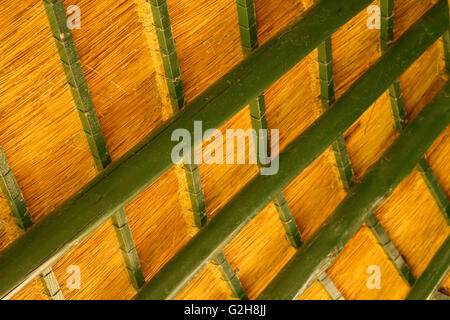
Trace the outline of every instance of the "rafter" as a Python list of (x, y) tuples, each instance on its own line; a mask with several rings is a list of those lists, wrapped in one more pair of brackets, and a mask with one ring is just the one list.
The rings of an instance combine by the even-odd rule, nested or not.
[[(25, 200), (15, 177), (12, 171), (2, 147), (0, 145), (0, 188), (6, 200), (11, 211), (11, 214), (18, 228), (23, 232), (27, 231), (33, 224), (32, 218)], [(64, 300), (64, 297), (60, 289), (60, 287), (51, 267), (49, 267), (40, 274), (40, 278), (43, 284), (46, 295), (53, 300)]]
[[(316, 274), (324, 270), (334, 261), (345, 245), (359, 229), (363, 223), (369, 216), (386, 198), (389, 193), (405, 178), (409, 175), (423, 155), (450, 122), (449, 110), (450, 106), (450, 82), (437, 96), (404, 131), (381, 158), (355, 187), (352, 193), (345, 198), (333, 213), (318, 230), (313, 239), (297, 252), (284, 268), (266, 288), (258, 298), (263, 299), (293, 299), (297, 297), (299, 292), (309, 285)], [(446, 266), (448, 269), (448, 255), (450, 251), (447, 247), (447, 257)]]
[[(237, 7), (242, 49), (244, 56), (249, 55), (252, 51), (258, 47), (257, 28), (254, 0), (236, 0)], [(260, 131), (261, 129), (268, 130), (266, 111), (265, 97), (263, 93), (249, 103), (252, 128), (255, 130), (256, 136), (254, 143), (258, 168), (265, 165), (261, 163), (259, 155), (263, 154), (267, 156), (270, 149), (269, 142), (268, 131)], [(287, 202), (282, 191), (275, 196), (273, 201), (283, 227), (285, 231), (286, 237), (292, 247), (299, 248), (302, 244), (301, 234)], [(261, 151), (260, 149), (262, 145), (259, 141), (263, 141), (266, 149)]]
[[(85, 77), (82, 65), (71, 30), (67, 26), (67, 18), (62, 0), (43, 0), (43, 1), (53, 35), (67, 79), (67, 82), (70, 87), (72, 94), (94, 161), (97, 170), (101, 171), (111, 163), (111, 159)], [(129, 275), (130, 281), (134, 288), (138, 289), (145, 283), (144, 278), (130, 228), (127, 219), (125, 209), (121, 207), (113, 217), (113, 224), (116, 235), (119, 241), (121, 251)]]

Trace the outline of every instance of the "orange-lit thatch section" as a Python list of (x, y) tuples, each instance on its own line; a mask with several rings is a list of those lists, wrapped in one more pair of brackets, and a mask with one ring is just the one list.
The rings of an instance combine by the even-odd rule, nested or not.
[[(323, 299), (450, 299), (450, 204), (450, 78), (449, 2), (445, 0), (202, 0), (28, 0), (19, 5), (7, 0), (0, 5), (0, 298), (9, 299)], [(225, 136), (223, 141), (208, 137), (193, 142), (196, 154), (214, 153), (223, 145), (223, 163), (171, 162), (172, 132), (179, 127), (194, 133), (194, 120), (203, 122), (203, 130), (216, 128)], [(269, 136), (259, 129), (279, 129), (279, 140), (271, 161), (279, 160), (279, 171), (273, 175), (261, 175), (267, 164), (249, 161)], [(245, 140), (245, 163), (225, 164), (226, 159), (242, 150), (233, 142)], [(256, 140), (244, 137), (246, 129), (257, 129)], [(228, 129), (243, 129), (237, 137), (225, 135)], [(81, 22), (77, 27), (68, 29), (67, 19)]]

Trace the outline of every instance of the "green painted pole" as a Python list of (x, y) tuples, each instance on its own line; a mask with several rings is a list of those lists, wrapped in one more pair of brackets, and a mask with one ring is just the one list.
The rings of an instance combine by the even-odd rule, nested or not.
[[(164, 125), (157, 129), (126, 155), (111, 165), (100, 175), (70, 199), (39, 222), (24, 235), (0, 253), (0, 297), (5, 297), (22, 287), (41, 271), (56, 261), (88, 235), (109, 219), (113, 214), (146, 188), (173, 165), (170, 154), (177, 142), (171, 141), (172, 132), (178, 128), (186, 128), (193, 135), (193, 120), (202, 120), (204, 129), (217, 128), (225, 122), (275, 82), (335, 31), (368, 5), (372, 0), (323, 0), (303, 15), (295, 22), (284, 29), (225, 75)], [(333, 122), (335, 110), (326, 117), (333, 121), (324, 121), (326, 125), (339, 123), (339, 119)], [(202, 141), (194, 141), (194, 145), (198, 145)], [(317, 138), (324, 137), (320, 133)]]
[(418, 279), (416, 283), (408, 295), (406, 300), (423, 300), (430, 299), (448, 274), (450, 270), (450, 237), (448, 237), (444, 243), (434, 256), (429, 265)]
[(387, 89), (392, 82), (397, 78), (430, 46), (442, 35), (448, 23), (448, 15), (441, 7), (445, 4), (441, 1), (412, 27), (358, 80), (352, 86), (336, 103), (281, 153), (279, 170), (278, 174), (269, 176), (259, 176), (254, 179), (236, 195), (210, 223), (207, 228), (202, 230), (164, 266), (140, 292), (135, 298), (140, 299), (170, 299), (175, 297), (209, 262), (217, 253), (225, 247), (244, 226), (270, 203), (275, 195), (282, 190), (315, 159), (322, 154), (329, 145), (361, 116)]
[[(371, 169), (362, 180), (343, 201), (319, 229), (310, 241), (303, 246), (261, 294), (257, 299), (295, 299), (300, 291), (309, 285), (317, 272), (321, 272), (329, 266), (336, 258), (345, 245), (358, 230), (367, 218), (387, 197), (403, 179), (407, 177), (433, 142), (450, 123), (450, 82), (438, 95), (416, 118), (405, 130), (376, 164)], [(448, 266), (448, 244), (447, 246), (447, 268)]]

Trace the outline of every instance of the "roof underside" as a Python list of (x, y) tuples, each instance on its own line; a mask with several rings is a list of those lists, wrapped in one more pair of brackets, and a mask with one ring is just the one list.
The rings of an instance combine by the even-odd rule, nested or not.
[[(450, 295), (449, 259), (450, 131), (450, 84), (450, 40), (448, 0), (196, 0), (97, 0), (33, 0), (21, 5), (5, 2), (0, 5), (0, 265), (0, 297), (16, 299), (130, 299), (134, 297), (148, 299), (442, 299)], [(174, 129), (186, 128), (193, 133), (193, 120), (203, 120), (204, 130), (217, 127), (223, 134), (228, 129), (279, 129), (280, 172), (274, 176), (261, 176), (259, 164), (172, 164), (169, 153), (176, 143), (169, 138)], [(73, 4), (81, 9), (81, 29), (68, 30), (65, 10)], [(381, 273), (381, 288), (371, 289), (369, 281), (374, 265)], [(369, 28), (374, 6), (381, 9), (381, 29)], [(72, 265), (80, 268), (81, 287), (71, 289)], [(246, 160), (255, 149), (253, 141), (247, 141)], [(214, 141), (201, 141), (203, 149), (214, 148)]]

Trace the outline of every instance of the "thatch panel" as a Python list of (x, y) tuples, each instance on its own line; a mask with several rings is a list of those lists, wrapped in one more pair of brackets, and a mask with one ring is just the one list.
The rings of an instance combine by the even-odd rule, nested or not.
[[(69, 252), (52, 267), (58, 280), (65, 299), (97, 299), (101, 300), (118, 299), (130, 299), (135, 295), (135, 291), (131, 286), (126, 268), (116, 237), (114, 229), (110, 221), (107, 221), (73, 249)], [(79, 289), (70, 290), (67, 282), (71, 280), (74, 274), (68, 269), (71, 265), (80, 267), (81, 284)]]
[(331, 300), (331, 299), (327, 292), (320, 282), (316, 281), (300, 296), (299, 300)]
[(199, 273), (175, 299), (178, 300), (232, 300), (236, 299), (233, 294), (228, 284), (224, 280), (220, 270), (216, 265), (210, 263), (203, 271)]
[(44, 293), (44, 287), (40, 279), (40, 277), (37, 277), (28, 284), (10, 300), (49, 300), (48, 296)]
[(376, 214), (381, 223), (410, 268), (414, 276), (420, 276), (429, 263), (433, 256), (445, 240), (450, 233), (450, 227), (448, 226), (428, 189), (418, 171), (414, 170), (395, 190), (385, 202), (376, 210)]
[(394, 0), (394, 14), (395, 16), (394, 35), (395, 40), (399, 38), (402, 34), (427, 12), (433, 5), (440, 0)]
[(440, 184), (443, 188), (447, 195), (447, 197), (450, 197), (450, 157), (450, 127), (448, 127), (440, 136), (434, 143), (428, 151), (426, 155), (431, 167), (435, 174)]
[(96, 1), (94, 6), (90, 0), (65, 0), (65, 6), (74, 5), (79, 6), (82, 14), (81, 29), (73, 29), (73, 34), (96, 110), (104, 133), (108, 148), (114, 160), (121, 156), (156, 127), (162, 123), (162, 107), (159, 99), (158, 88), (155, 79), (155, 68), (147, 44), (143, 26), (139, 19), (136, 6), (133, 0), (124, 0), (112, 2), (107, 0)]
[(190, 101), (227, 72), (242, 59), (241, 45), (235, 0), (201, 0), (197, 1), (185, 0), (168, 0), (167, 2), (180, 65), (181, 73), (187, 101)]
[(180, 202), (178, 181), (177, 174), (177, 168), (174, 167), (163, 175), (131, 202), (126, 208), (127, 213), (131, 230), (133, 234), (138, 255), (141, 261), (142, 270), (147, 281), (157, 273), (168, 260), (189, 241), (196, 230), (186, 222), (184, 215), (189, 213), (183, 211)]
[(368, 109), (364, 113), (345, 133), (345, 136), (349, 157), (351, 161), (355, 176), (355, 180), (358, 181), (363, 177), (369, 167), (377, 161), (395, 140), (398, 135), (394, 127), (394, 119), (392, 115), (389, 94), (386, 92)]
[(303, 239), (305, 241), (311, 238), (314, 233), (333, 211), (346, 195), (339, 177), (335, 163), (334, 156), (330, 147), (294, 180), (284, 191), (286, 199), (291, 209), (292, 214), (296, 221)]
[(428, 104), (435, 95), (443, 86), (446, 82), (448, 78), (446, 74), (445, 67), (443, 42), (441, 38), (436, 43), (426, 50), (424, 54), (410, 66), (406, 72), (400, 77), (404, 103), (408, 121), (410, 121)]
[(224, 251), (229, 260), (232, 267), (237, 270), (237, 274), (249, 298), (252, 299), (256, 298), (289, 260), (295, 252), (295, 250), (286, 239), (285, 232), (272, 202), (248, 224), (231, 242)]
[(254, 0), (258, 34), (258, 40), (259, 44), (262, 44), (268, 40), (292, 22), (309, 8), (314, 2), (314, 0)]
[[(367, 21), (371, 16), (364, 10), (363, 10), (332, 35), (333, 62), (336, 90), (336, 98), (339, 98), (359, 77), (365, 73), (370, 66), (376, 62), (379, 57), (379, 30), (375, 29), (369, 29), (367, 25)], [(379, 0), (372, 2), (372, 5), (379, 5)]]
[(0, 25), (0, 40), (2, 44), (0, 55), (0, 144), (3, 148), (35, 222), (60, 204), (94, 177), (96, 173), (90, 151), (81, 126), (49, 26), (42, 1), (34, 0), (20, 6), (11, 2), (3, 2), (0, 7), (1, 20)]
[[(382, 248), (368, 227), (363, 226), (352, 238), (347, 244), (334, 263), (327, 271), (329, 276), (346, 299), (368, 300), (389, 299), (404, 299), (407, 295), (410, 289), (407, 283), (402, 279)], [(369, 288), (368, 284), (372, 284), (369, 278), (374, 275), (374, 272), (367, 268), (370, 266), (377, 266), (380, 270), (380, 289)]]
[(322, 113), (320, 95), (320, 88), (319, 83), (317, 50), (314, 50), (268, 89), (265, 94), (266, 100), (266, 111), (268, 124), (268, 128), (273, 129), (279, 129), (280, 151), (282, 150), (319, 117)]
[[(237, 193), (253, 178), (257, 175), (259, 171), (256, 164), (249, 164), (249, 156), (254, 154), (254, 148), (253, 139), (245, 138), (245, 164), (237, 164), (237, 151), (242, 150), (242, 146), (238, 146), (238, 139), (234, 139), (234, 164), (226, 164), (226, 157), (231, 154), (231, 150), (226, 150), (227, 138), (232, 140), (232, 136), (226, 135), (226, 129), (232, 129), (236, 130), (241, 129), (245, 131), (252, 128), (249, 109), (247, 106), (219, 128), (223, 136), (223, 164), (210, 164), (204, 163), (199, 165), (200, 174), (204, 193), (207, 212), (209, 217), (212, 217)], [(203, 153), (212, 151), (220, 145), (215, 141), (214, 137), (203, 142)]]

